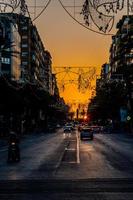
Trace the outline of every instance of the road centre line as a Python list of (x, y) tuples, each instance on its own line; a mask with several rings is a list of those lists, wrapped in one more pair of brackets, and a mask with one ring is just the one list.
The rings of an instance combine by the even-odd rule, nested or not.
[(76, 151), (76, 149), (74, 148), (65, 148), (65, 150), (70, 151)]
[(80, 152), (79, 149), (80, 151), (79, 146), (80, 145), (79, 138), (79, 134), (77, 130), (76, 134), (77, 142), (77, 164), (80, 164)]

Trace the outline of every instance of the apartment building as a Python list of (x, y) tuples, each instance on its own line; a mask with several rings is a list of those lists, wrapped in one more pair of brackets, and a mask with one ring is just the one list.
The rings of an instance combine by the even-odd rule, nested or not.
[(3, 75), (4, 75), (7, 77), (12, 79), (13, 80), (19, 80), (21, 76), (21, 57), (20, 53), (21, 53), (20, 45), (21, 41), (21, 37), (18, 31), (18, 27), (17, 23), (11, 22), (10, 19), (9, 19), (4, 16), (0, 16), (0, 27), (1, 31), (0, 38), (0, 76)]
[[(2, 15), (4, 19), (8, 19), (9, 23), (9, 24), (14, 24), (14, 21), (15, 22), (18, 29), (16, 29), (16, 33), (19, 37), (19, 47), (18, 44), (12, 47), (13, 48), (19, 48), (20, 55), (19, 56), (19, 62), (20, 60), (19, 66), (13, 64), (13, 62), (9, 63), (11, 64), (9, 65), (20, 69), (18, 78), (23, 82), (29, 82), (35, 84), (37, 84), (45, 90), (51, 94), (52, 94), (52, 58), (50, 54), (45, 48), (38, 31), (37, 28), (32, 22), (30, 18), (22, 15), (20, 15), (13, 13), (2, 13), (1, 15), (0, 13), (0, 18), (1, 20)], [(17, 57), (13, 57), (10, 53), (10, 59), (14, 59), (14, 63), (16, 58)], [(6, 27), (6, 23), (4, 21), (5, 25)], [(10, 38), (10, 32), (9, 34), (8, 32), (9, 36)], [(14, 27), (13, 25), (11, 26)]]
[(127, 77), (132, 73), (133, 73), (133, 34), (133, 16), (131, 15), (128, 16), (123, 16), (122, 18), (117, 25), (117, 28), (118, 30), (115, 36), (112, 37), (112, 42), (110, 50), (110, 63), (112, 74), (122, 74), (126, 77)]

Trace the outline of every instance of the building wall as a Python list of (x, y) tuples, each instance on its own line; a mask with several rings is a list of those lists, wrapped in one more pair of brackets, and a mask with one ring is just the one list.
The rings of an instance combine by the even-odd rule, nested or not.
[[(6, 17), (8, 14), (8, 17), (17, 22), (18, 26), (18, 32), (16, 31), (14, 35), (14, 36), (12, 34), (12, 38), (17, 36), (15, 36), (15, 35), (20, 34), (21, 40), (21, 67), (21, 71), (19, 71), (18, 72), (17, 64), (19, 64), (16, 58), (12, 61), (12, 66), (15, 66), (12, 70), (13, 76), (15, 76), (21, 80), (23, 82), (29, 82), (34, 83), (39, 85), (37, 86), (43, 87), (43, 89), (51, 94), (53, 94), (52, 75), (52, 58), (50, 54), (45, 48), (38, 31), (35, 25), (34, 25), (29, 17), (23, 16), (17, 14), (11, 13), (6, 13)], [(18, 49), (18, 40), (14, 38), (17, 45), (16, 49), (17, 47)], [(21, 78), (20, 76), (20, 72), (21, 72)], [(14, 50), (16, 50), (14, 46)]]
[(110, 50), (110, 62), (112, 73), (116, 73), (120, 74), (123, 73), (123, 69), (126, 77), (126, 71), (129, 71), (129, 74), (133, 64), (133, 16), (123, 16), (123, 17), (119, 22), (117, 25), (117, 28), (118, 30), (115, 36), (112, 37), (112, 44)]
[(3, 75), (7, 75), (10, 78), (14, 80), (19, 80), (20, 78), (21, 73), (20, 62), (20, 36), (18, 31), (18, 27), (17, 24), (12, 23), (9, 19), (4, 17), (0, 16), (1, 18), (1, 22), (3, 26), (5, 40), (4, 45), (5, 43), (5, 46), (2, 51), (2, 57), (1, 59), (2, 63), (1, 68), (1, 72)]
[(28, 17), (23, 16), (19, 17), (19, 25), (18, 23), (19, 28), (19, 32), (21, 36), (21, 79), (24, 81), (29, 81), (33, 80), (33, 79), (32, 75), (33, 76), (30, 58), (31, 50), (31, 28), (32, 24), (31, 20)]
[(21, 43), (21, 51), (22, 67), (24, 70), (24, 76), (22, 76), (30, 81), (30, 82), (35, 83), (36, 83), (45, 90), (51, 94), (52, 82), (52, 66), (51, 56), (49, 52), (45, 50), (45, 48), (42, 42), (41, 38), (37, 29), (36, 26), (33, 25), (31, 21), (28, 17), (24, 17), (25, 24), (23, 21), (24, 20), (20, 21), (20, 25)]

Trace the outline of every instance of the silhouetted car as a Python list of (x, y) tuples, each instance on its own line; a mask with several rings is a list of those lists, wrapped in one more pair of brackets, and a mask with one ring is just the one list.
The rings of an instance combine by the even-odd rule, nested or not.
[(81, 132), (80, 133), (80, 138), (81, 140), (86, 139), (94, 140), (93, 139), (93, 131), (89, 128), (82, 128)]
[(93, 132), (94, 133), (103, 133), (103, 126), (93, 125), (94, 126), (89, 126), (89, 127)]
[(72, 127), (70, 126), (65, 126), (64, 129), (64, 133), (70, 133), (72, 131)]

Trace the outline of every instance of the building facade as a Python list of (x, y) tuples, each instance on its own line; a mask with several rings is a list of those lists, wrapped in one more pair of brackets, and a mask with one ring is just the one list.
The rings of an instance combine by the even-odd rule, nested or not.
[(24, 73), (23, 76), (24, 78), (33, 83), (37, 83), (39, 85), (37, 86), (43, 87), (43, 89), (51, 94), (52, 86), (52, 58), (50, 54), (45, 48), (38, 31), (36, 27), (37, 26), (34, 26), (29, 17), (24, 17), (23, 15), (23, 20), (20, 20), (20, 26), (19, 24), (20, 29), (21, 41), (21, 65)]
[[(16, 69), (11, 69), (12, 73), (16, 73), (16, 75), (21, 82), (29, 82), (33, 84), (38, 84), (38, 86), (42, 88), (46, 91), (52, 94), (52, 58), (50, 54), (45, 48), (38, 31), (35, 25), (34, 25), (29, 17), (24, 16), (12, 13), (5, 13), (1, 14), (0, 15), (4, 17), (4, 19), (9, 19), (9, 26), (13, 27), (13, 25), (11, 25), (15, 23), (18, 28), (16, 31), (8, 31), (8, 37), (15, 41), (17, 43), (16, 44), (12, 46), (12, 47), (14, 51), (18, 51), (18, 47), (20, 54), (15, 57), (13, 57), (11, 53), (10, 55), (10, 68), (11, 66)], [(15, 39), (15, 37), (19, 37), (19, 45), (18, 43), (18, 39)], [(19, 62), (18, 64), (17, 58), (19, 56)], [(7, 60), (5, 61), (2, 57), (3, 62), (7, 62)], [(5, 27), (7, 22), (5, 22), (4, 21)], [(19, 67), (19, 73), (17, 70)]]
[(115, 36), (112, 37), (112, 44), (110, 50), (110, 63), (112, 74), (123, 74), (125, 78), (129, 76), (129, 75), (133, 73), (133, 16), (123, 16), (123, 17), (119, 22), (117, 25), (117, 28), (118, 30)]
[[(5, 75), (13, 80), (17, 80), (18, 81), (21, 77), (21, 57), (20, 53), (21, 51), (20, 47), (21, 39), (20, 35), (18, 31), (18, 27), (17, 23), (15, 23), (11, 22), (8, 18), (5, 18), (5, 16), (0, 16), (1, 33), (0, 37), (4, 39), (1, 40), (1, 58), (0, 69), (1, 75)], [(3, 40), (3, 45), (2, 43)]]

